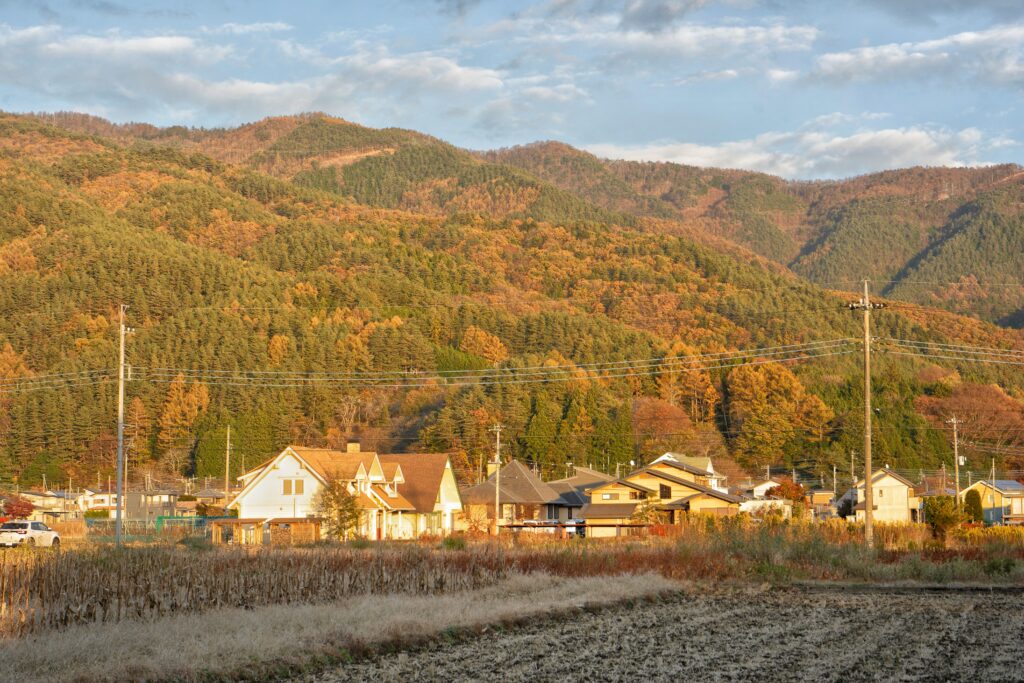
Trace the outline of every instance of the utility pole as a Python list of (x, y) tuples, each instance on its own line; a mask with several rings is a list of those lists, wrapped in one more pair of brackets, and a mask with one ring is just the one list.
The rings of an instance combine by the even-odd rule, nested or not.
[(872, 475), (871, 378), (871, 349), (870, 314), (873, 309), (883, 308), (884, 304), (870, 302), (869, 283), (866, 278), (863, 282), (863, 298), (857, 303), (849, 304), (850, 310), (863, 310), (864, 387), (864, 448), (865, 470), (865, 543), (869, 548), (873, 546), (873, 498)]
[(122, 512), (124, 504), (124, 403), (125, 389), (124, 385), (125, 375), (125, 344), (126, 330), (124, 319), (127, 306), (122, 303), (119, 307), (119, 355), (118, 378), (118, 408), (117, 431), (117, 469), (116, 473), (117, 499), (115, 514), (115, 542), (117, 547), (121, 547), (123, 529)]
[(227, 505), (227, 500), (229, 497), (229, 481), (231, 442), (231, 427), (228, 423), (227, 428), (226, 442), (225, 463), (224, 485), (225, 505)]
[(958, 426), (961, 421), (954, 415), (946, 422), (953, 426), (954, 467), (955, 471), (955, 504), (958, 509), (960, 506), (960, 481), (959, 474), (960, 458), (958, 450)]
[(490, 431), (494, 432), (496, 436), (495, 465), (495, 536), (499, 536), (499, 527), (501, 515), (500, 512), (500, 482), (501, 460), (501, 442), (500, 437), (503, 427), (500, 423), (494, 425)]
[(995, 468), (994, 457), (991, 460), (991, 473), (989, 482), (990, 486), (990, 507), (992, 510), (992, 517), (991, 522), (1002, 521), (1002, 516), (1001, 511), (998, 520), (996, 519), (995, 504)]

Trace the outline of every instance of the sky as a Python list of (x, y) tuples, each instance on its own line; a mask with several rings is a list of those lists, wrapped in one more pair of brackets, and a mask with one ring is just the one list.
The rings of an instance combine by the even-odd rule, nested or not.
[(489, 149), (554, 138), (605, 157), (752, 169), (796, 179), (838, 178), (905, 166), (973, 165), (1021, 161), (1024, 120), (1019, 112), (1024, 81), (1024, 0), (537, 0), (533, 2), (497, 2), (485, 0), (262, 1), (0, 0), (0, 109), (8, 111), (81, 111), (114, 120), (205, 127), (232, 126), (274, 115), (321, 111), (372, 127), (394, 126), (418, 130), (470, 149)]

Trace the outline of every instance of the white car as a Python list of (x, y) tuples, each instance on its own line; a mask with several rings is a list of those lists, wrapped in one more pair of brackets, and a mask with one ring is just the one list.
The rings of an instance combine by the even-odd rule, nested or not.
[(0, 527), (0, 547), (13, 547), (23, 545), (58, 548), (60, 544), (59, 534), (41, 522), (22, 520), (4, 522)]

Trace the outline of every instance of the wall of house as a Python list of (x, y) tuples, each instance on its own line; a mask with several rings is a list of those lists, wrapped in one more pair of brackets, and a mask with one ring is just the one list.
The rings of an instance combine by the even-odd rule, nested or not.
[[(879, 522), (911, 522), (911, 508), (916, 509), (917, 505), (910, 495), (910, 489), (903, 483), (887, 475), (873, 482), (873, 506), (876, 508), (873, 513), (873, 520)], [(865, 501), (865, 491), (862, 485), (858, 490), (858, 503)], [(857, 520), (863, 519), (863, 511), (857, 513)]]
[[(640, 473), (628, 477), (628, 481), (655, 491), (655, 493), (651, 498), (659, 498), (662, 485), (668, 486), (671, 492), (671, 498), (661, 498), (662, 502), (666, 502), (694, 494), (698, 490), (663, 479), (647, 473)], [(673, 472), (668, 473), (675, 476)]]
[[(240, 499), (238, 509), (240, 518), (303, 517), (314, 515), (313, 499), (320, 487), (319, 480), (293, 456), (289, 453), (283, 457), (268, 471), (260, 476), (258, 483), (245, 496)], [(285, 480), (291, 480), (293, 493), (287, 496), (283, 494)], [(303, 494), (295, 494), (294, 480), (303, 480)]]
[(447, 464), (441, 482), (438, 501), (435, 505), (434, 511), (441, 512), (442, 533), (448, 534), (455, 530), (455, 515), (462, 509), (462, 505), (457, 483), (449, 462)]
[(690, 500), (690, 511), (694, 513), (703, 513), (720, 515), (723, 514), (731, 514), (739, 511), (739, 504), (734, 504), (706, 495), (702, 495)]

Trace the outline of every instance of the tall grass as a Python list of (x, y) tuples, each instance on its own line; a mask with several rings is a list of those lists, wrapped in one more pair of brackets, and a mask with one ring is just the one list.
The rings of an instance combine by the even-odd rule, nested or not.
[(253, 607), (258, 605), (325, 602), (356, 594), (435, 594), (490, 585), (507, 574), (504, 563), (491, 557), (492, 552), (456, 553), (409, 547), (393, 552), (369, 552), (340, 548), (200, 552), (173, 548), (137, 548), (118, 551), (93, 549), (66, 553), (0, 552), (0, 636), (15, 636), (50, 628), (61, 628), (75, 623), (116, 622), (128, 618), (150, 618), (222, 607)]

